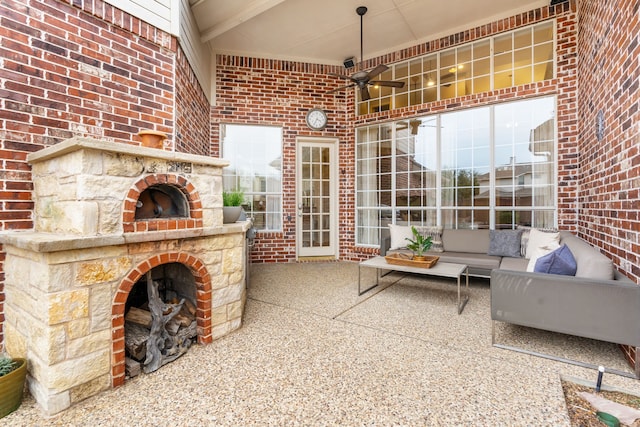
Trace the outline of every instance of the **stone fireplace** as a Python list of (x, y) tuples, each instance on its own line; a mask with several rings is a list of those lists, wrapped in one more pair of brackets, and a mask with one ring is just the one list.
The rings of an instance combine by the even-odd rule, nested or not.
[(34, 231), (0, 232), (5, 252), (5, 349), (11, 356), (28, 358), (28, 389), (47, 414), (54, 414), (87, 397), (125, 382), (125, 316), (147, 282), (152, 281), (169, 304), (192, 309), (194, 337), (199, 344), (206, 344), (240, 327), (246, 297), (245, 274), (247, 221), (222, 225), (222, 168), (228, 164), (224, 160), (84, 138), (74, 138), (29, 155), (27, 159), (33, 167)]

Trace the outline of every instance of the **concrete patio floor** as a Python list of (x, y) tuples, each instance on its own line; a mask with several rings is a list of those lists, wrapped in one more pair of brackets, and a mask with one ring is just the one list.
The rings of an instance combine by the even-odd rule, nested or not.
[[(243, 328), (208, 346), (195, 346), (184, 356), (156, 372), (127, 381), (125, 385), (82, 401), (57, 416), (46, 418), (29, 395), (17, 411), (0, 420), (0, 426), (111, 426), (308, 425), (559, 426), (570, 425), (561, 386), (561, 375), (594, 381), (597, 371), (492, 347), (488, 280), (471, 279), (471, 299), (461, 315), (457, 315), (455, 281), (446, 279), (428, 279), (394, 273), (382, 278), (381, 286), (361, 296), (357, 295), (358, 264), (345, 262), (325, 263), (265, 264), (253, 265)], [(616, 345), (501, 324), (497, 327), (499, 342), (632, 372)], [(640, 394), (640, 381), (605, 373), (603, 384)], [(364, 281), (374, 281), (374, 270), (362, 269)]]

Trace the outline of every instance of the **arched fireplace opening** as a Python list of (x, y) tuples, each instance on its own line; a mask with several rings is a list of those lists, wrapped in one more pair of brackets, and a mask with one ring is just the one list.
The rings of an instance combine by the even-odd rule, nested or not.
[(127, 376), (134, 377), (141, 372), (150, 373), (183, 355), (197, 339), (196, 298), (196, 281), (190, 270), (183, 264), (174, 262), (160, 265), (150, 270), (135, 283), (130, 292), (125, 305), (125, 363)]
[(136, 203), (135, 216), (135, 220), (140, 220), (156, 218), (184, 218), (189, 217), (189, 205), (185, 195), (180, 189), (174, 186), (166, 184), (159, 184), (148, 187), (142, 192)]

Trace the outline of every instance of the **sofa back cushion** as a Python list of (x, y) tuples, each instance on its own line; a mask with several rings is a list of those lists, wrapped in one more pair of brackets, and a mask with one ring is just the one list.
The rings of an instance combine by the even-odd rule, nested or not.
[(612, 260), (607, 257), (583, 240), (569, 232), (560, 231), (561, 243), (567, 245), (576, 260), (577, 268), (575, 276), (594, 279), (610, 280), (614, 279), (614, 269)]
[(489, 230), (487, 229), (474, 230), (466, 229), (443, 229), (443, 246), (445, 251), (487, 254), (490, 245)]

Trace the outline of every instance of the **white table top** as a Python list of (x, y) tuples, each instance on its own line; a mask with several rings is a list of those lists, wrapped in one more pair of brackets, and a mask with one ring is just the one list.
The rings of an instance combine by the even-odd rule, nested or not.
[(362, 266), (406, 272), (429, 275), (455, 278), (459, 278), (465, 271), (468, 265), (442, 262), (438, 261), (433, 267), (429, 268), (391, 264), (387, 263), (384, 257), (380, 256), (376, 256), (376, 257), (363, 261), (359, 264)]

